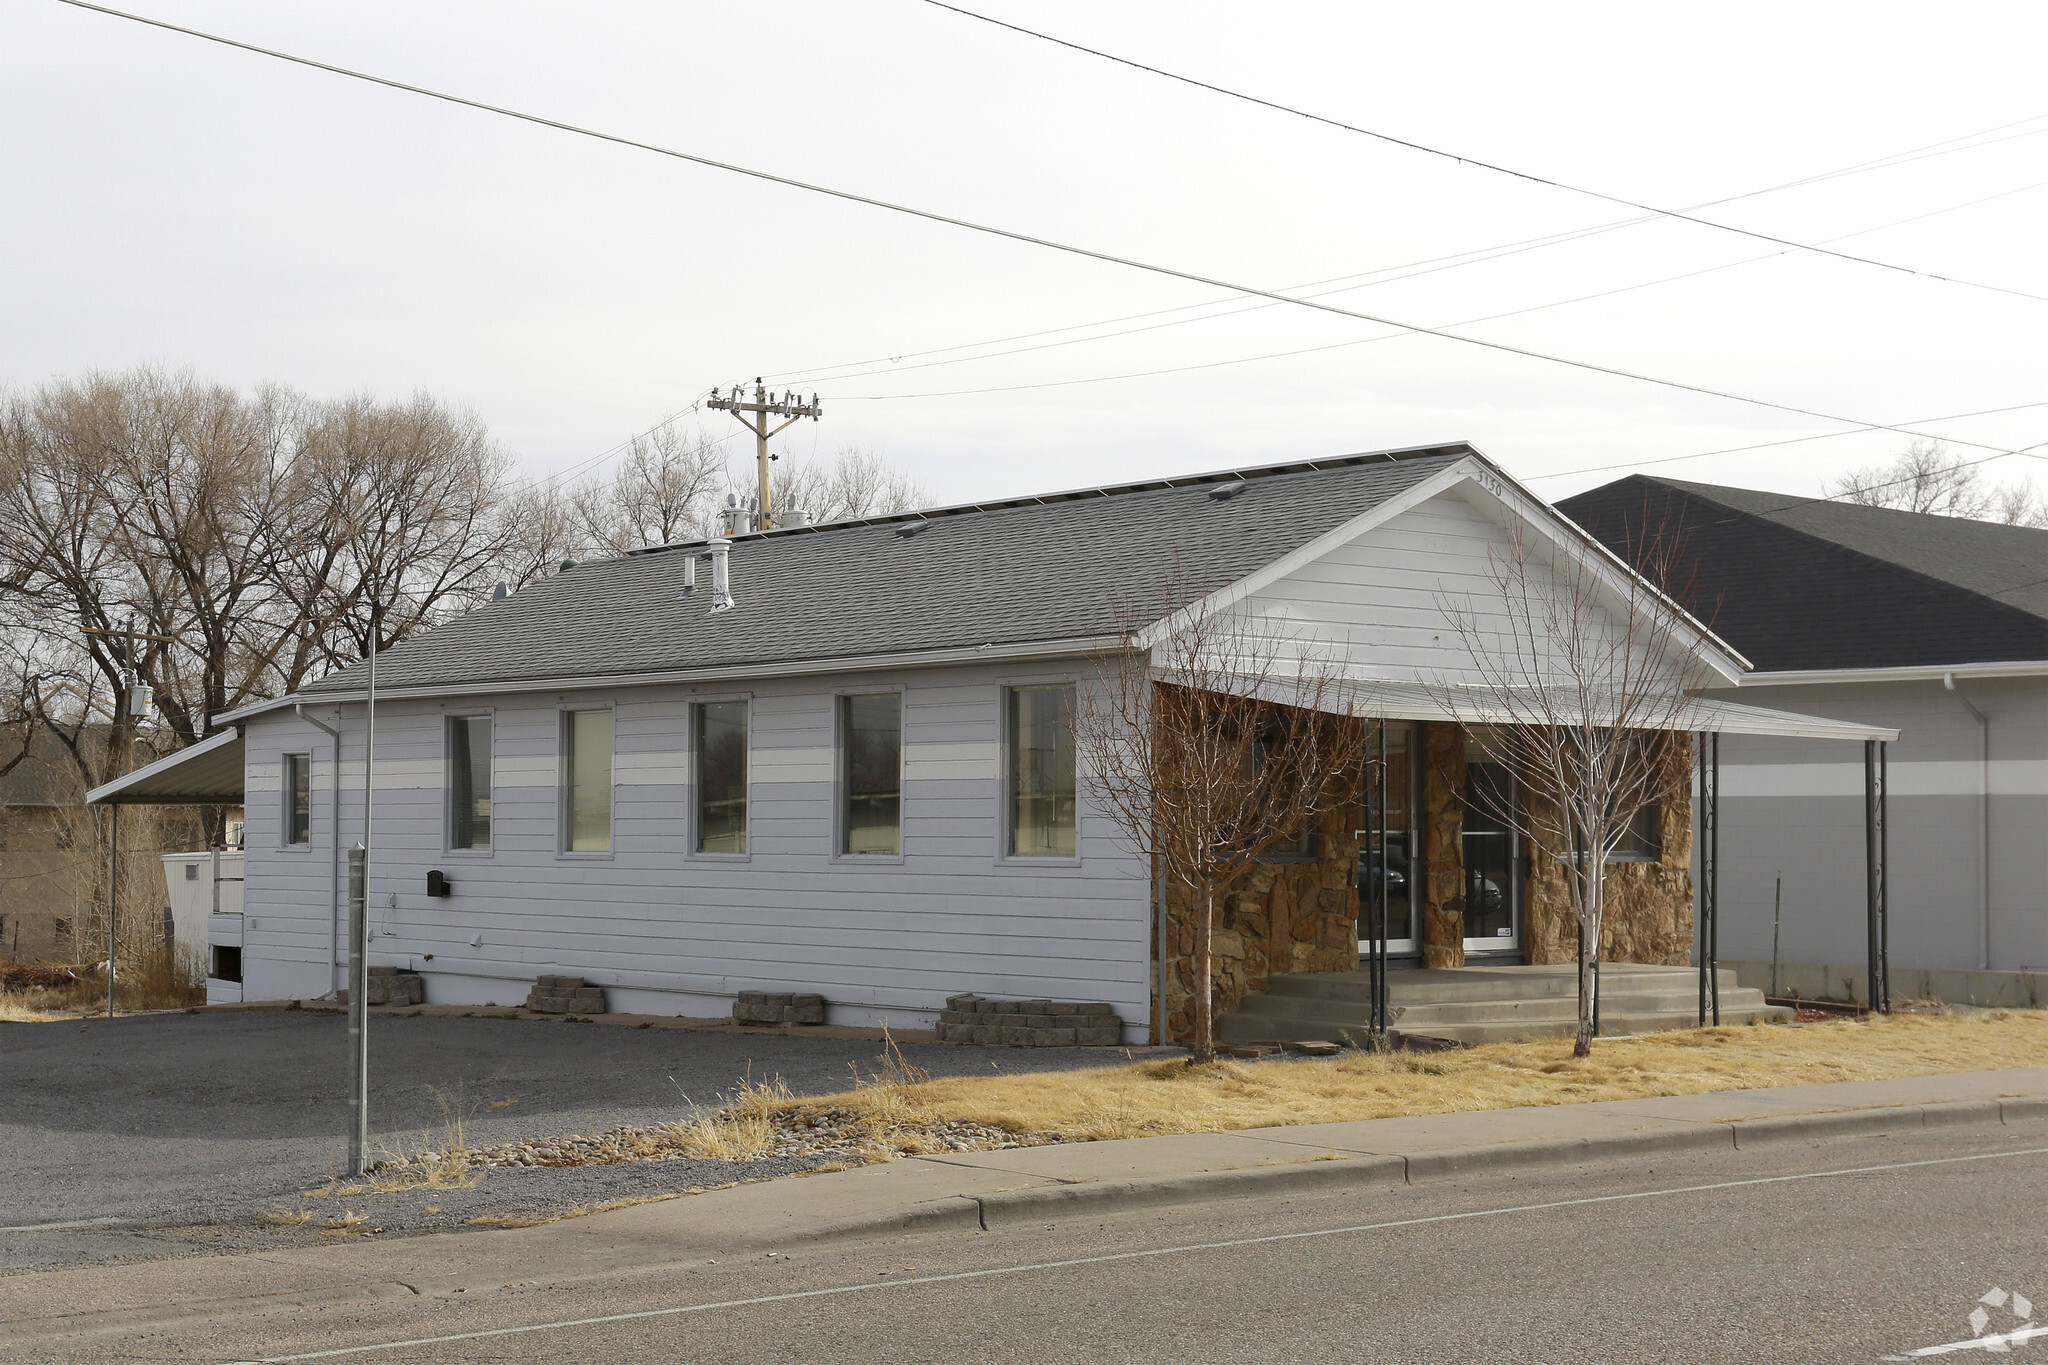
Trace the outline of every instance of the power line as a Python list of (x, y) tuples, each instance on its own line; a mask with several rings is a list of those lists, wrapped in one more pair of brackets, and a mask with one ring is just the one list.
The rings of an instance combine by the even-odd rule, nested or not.
[(1951, 276), (1833, 250), (1694, 215), (1688, 211), (1668, 209), (1437, 148), (1199, 80), (949, 4), (944, 0), (923, 0), (930, 5), (972, 19), (1160, 77), (1327, 126), (1537, 184), (1574, 193), (1657, 215), (1894, 272), (2047, 303), (2048, 296)]
[[(1657, 214), (1643, 214), (1589, 226), (1284, 287), (1288, 292), (1343, 284), (1377, 275), (1390, 277), (1368, 283), (1386, 283), (1573, 242), (1658, 220)], [(1853, 175), (2021, 138), (2048, 134), (2048, 127), (2016, 133), (2007, 130), (2048, 118), (2048, 113), (1999, 125), (1719, 199), (1687, 205), (1687, 213)], [(767, 376), (778, 383), (826, 383), (859, 376), (827, 373), (873, 365), (886, 366), (879, 372), (896, 373), (929, 366), (904, 367), (899, 362), (1050, 336), (1222, 306), (1227, 300), (1206, 301), (915, 352), (780, 372)], [(1263, 303), (1186, 320), (1190, 323), (1279, 305)], [(1948, 212), (2003, 196), (1995, 195), (1934, 212)], [(1822, 240), (1828, 244), (1879, 229), (1873, 228)], [(1880, 226), (1891, 227), (1914, 221), (1911, 217)], [(957, 364), (988, 357), (961, 357)], [(1069, 345), (1102, 338), (1083, 337)], [(1752, 260), (1768, 259), (1781, 253), (1770, 253)]]
[[(832, 395), (842, 401), (874, 401), (981, 395), (1160, 376), (1322, 352), (1391, 339), (1396, 333), (1228, 359), (1142, 371), (973, 389), (878, 395)], [(1462, 320), (1447, 326), (1469, 326), (1586, 302), (1715, 273), (1788, 255), (1788, 251), (1777, 251), (1521, 308)], [(1260, 302), (1196, 318), (999, 352), (835, 376), (818, 382), (823, 384), (979, 360), (993, 359), (1087, 341), (1104, 340), (1279, 306)], [(2048, 188), (2048, 181), (2042, 181), (1844, 234), (1828, 240), (1842, 240), (1877, 232), (2017, 194)], [(1300, 297), (1313, 299), (1369, 286), (1360, 284)], [(1393, 282), (1414, 276), (1399, 276), (1374, 283)]]
[[(1853, 418), (1820, 410), (1746, 396), (1708, 386), (1643, 374), (1596, 362), (1569, 358), (1368, 313), (1027, 234), (730, 163), (382, 77), (79, 0), (59, 0), (73, 6), (335, 74), (740, 175), (933, 222), (1122, 267), (1436, 337), (1486, 349), (1657, 386), (1835, 422), (1930, 439), (1944, 439), (1931, 433)], [(1954, 442), (2011, 455), (2017, 452), (1976, 442)]]
[[(1625, 462), (1524, 476), (1522, 481), (1530, 482), (1618, 470), (1634, 470), (1646, 467), (1736, 453), (1744, 453), (1813, 441), (1832, 439), (1869, 431), (1869, 427), (1857, 426), (1838, 431), (1813, 434), (1683, 455)], [(2048, 407), (2048, 399), (2022, 404), (1911, 420), (1917, 425), (1934, 422), (1950, 421)], [(1963, 462), (1972, 465), (2005, 458), (2006, 454), (1995, 454), (1982, 460)], [(2009, 454), (2025, 454), (2039, 447), (2029, 447)]]

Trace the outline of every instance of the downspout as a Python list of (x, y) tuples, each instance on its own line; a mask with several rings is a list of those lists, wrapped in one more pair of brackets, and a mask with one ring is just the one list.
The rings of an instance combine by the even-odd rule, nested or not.
[(338, 976), (340, 969), (340, 803), (341, 737), (338, 730), (306, 714), (303, 703), (295, 703), (295, 712), (300, 719), (325, 732), (332, 740), (333, 760), (330, 776), (331, 801), (330, 808), (331, 859), (330, 872), (330, 983), (328, 992), (322, 998), (332, 998), (340, 988)]
[(1991, 923), (1989, 884), (1990, 865), (1989, 852), (1990, 783), (1989, 718), (1957, 688), (1954, 673), (1949, 671), (1943, 678), (1944, 688), (1953, 694), (1978, 722), (1980, 742), (1980, 796), (1978, 818), (1978, 880), (1979, 885), (1978, 970), (1989, 970)]

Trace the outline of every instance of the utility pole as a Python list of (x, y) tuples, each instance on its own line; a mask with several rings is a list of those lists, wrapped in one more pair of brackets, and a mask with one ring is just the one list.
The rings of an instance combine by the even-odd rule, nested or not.
[[(119, 651), (121, 678), (114, 705), (108, 745), (109, 782), (126, 775), (132, 768), (136, 719), (153, 704), (153, 688), (142, 679), (134, 664), (137, 640), (176, 643), (175, 638), (139, 632), (132, 613), (121, 630), (85, 628), (84, 634), (104, 636), (122, 641)], [(115, 1015), (119, 858), (119, 802), (109, 804), (107, 966), (106, 1016), (111, 1019)]]
[[(805, 416), (816, 421), (821, 415), (821, 407), (814, 393), (806, 404), (801, 396), (786, 391), (778, 397), (771, 397), (757, 376), (752, 401), (746, 401), (742, 388), (736, 384), (727, 396), (715, 392), (706, 405), (712, 409), (730, 412), (757, 437), (757, 512), (755, 529), (765, 531), (774, 527), (769, 463), (774, 457), (768, 453), (768, 439)], [(771, 426), (772, 420), (779, 417), (785, 419)]]

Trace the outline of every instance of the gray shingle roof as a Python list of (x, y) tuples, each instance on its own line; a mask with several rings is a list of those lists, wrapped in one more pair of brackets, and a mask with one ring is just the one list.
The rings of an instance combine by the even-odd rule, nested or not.
[(1689, 571), (1682, 595), (1699, 616), (1764, 671), (1923, 666), (2048, 658), (2048, 530), (1634, 475), (1560, 502), (1560, 510), (1628, 559), (1646, 527), (1678, 528)]
[[(1177, 573), (1191, 591), (1213, 592), (1476, 452), (1455, 444), (1341, 457), (736, 537), (730, 554), (735, 609), (711, 614), (708, 571), (699, 571), (696, 595), (680, 597), (686, 551), (667, 549), (579, 565), (395, 646), (379, 659), (378, 687), (425, 689), (552, 678), (718, 669), (1109, 636), (1120, 630), (1120, 612), (1158, 598), (1158, 586)], [(361, 663), (305, 687), (307, 697), (362, 687)], [(1244, 490), (1223, 501), (1209, 496), (1218, 485), (1243, 480)], [(922, 519), (926, 528), (906, 538), (898, 530)]]

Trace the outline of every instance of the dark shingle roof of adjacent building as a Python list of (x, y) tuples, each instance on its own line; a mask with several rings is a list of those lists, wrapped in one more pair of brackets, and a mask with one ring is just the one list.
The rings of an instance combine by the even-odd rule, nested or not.
[[(1340, 457), (735, 537), (730, 556), (735, 610), (711, 613), (708, 569), (699, 571), (695, 595), (680, 597), (685, 557), (702, 549), (671, 548), (576, 566), (396, 646), (379, 658), (379, 688), (425, 689), (558, 678), (726, 669), (1115, 636), (1129, 612), (1157, 603), (1169, 578), (1200, 594), (1224, 587), (1476, 452), (1463, 443)], [(357, 664), (302, 689), (309, 696), (360, 689), (363, 665)], [(1220, 500), (1212, 493), (1239, 482), (1243, 490)], [(924, 529), (907, 537), (898, 532), (921, 521)]]
[(1684, 564), (1673, 583), (1689, 606), (1763, 671), (1917, 667), (2048, 659), (2048, 530), (1634, 475), (1562, 501), (1558, 508), (1626, 559), (1639, 557), (1646, 529), (1676, 532)]

